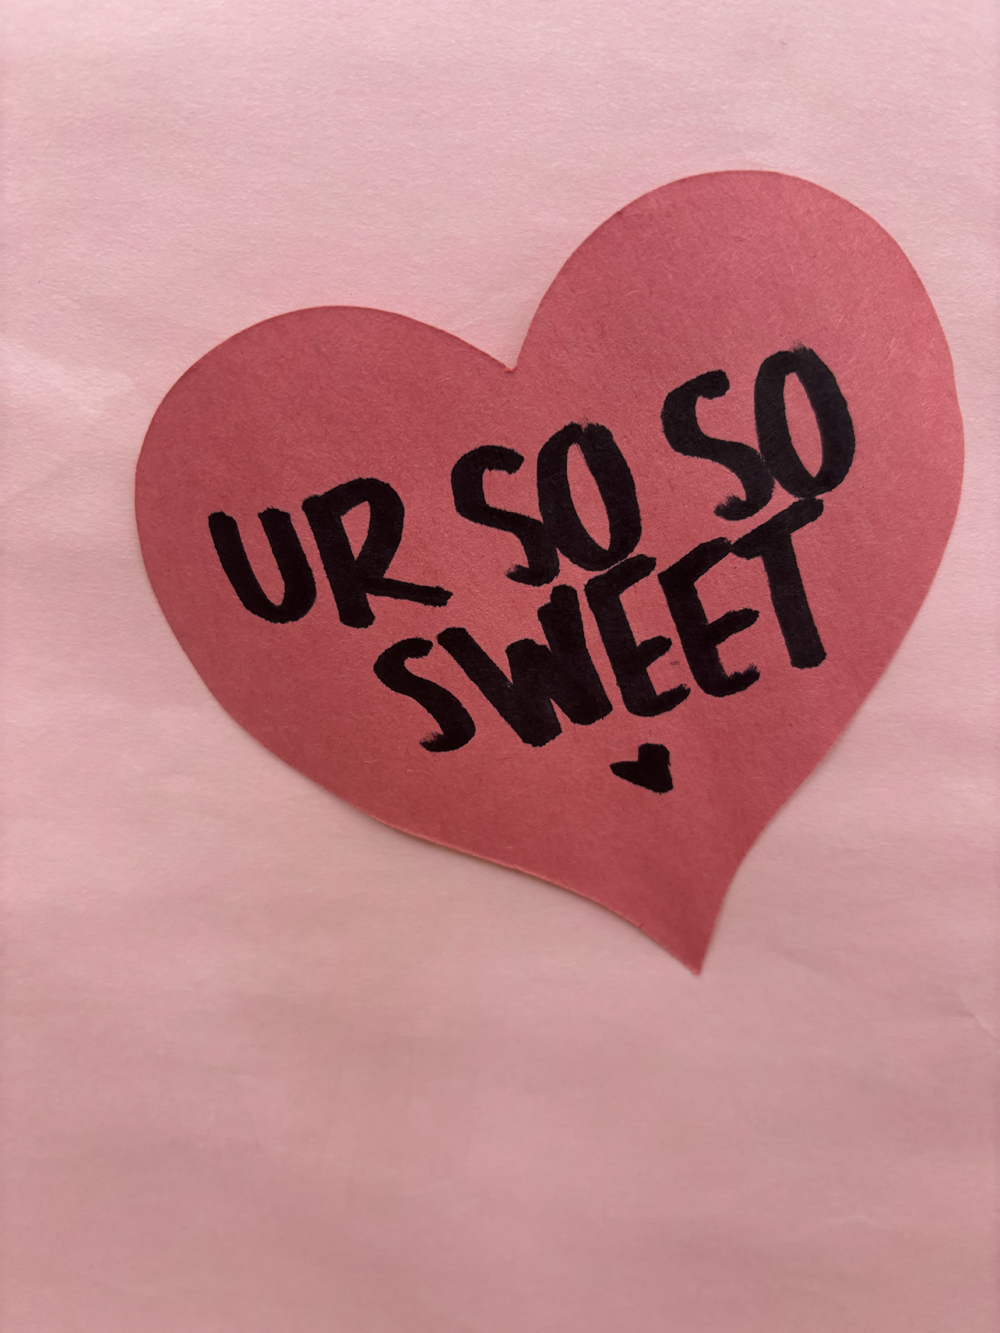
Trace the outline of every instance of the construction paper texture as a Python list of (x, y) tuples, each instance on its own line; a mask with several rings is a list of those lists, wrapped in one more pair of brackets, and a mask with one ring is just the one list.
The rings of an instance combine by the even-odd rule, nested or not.
[[(3, 967), (0, 971), (0, 1329), (36, 1333), (991, 1333), (997, 1327), (995, 1149), (997, 551), (997, 16), (993, 3), (898, 0), (490, 3), (71, 3), (15, 0), (5, 8), (3, 326), (5, 344), (2, 557)], [(410, 836), (368, 816), (273, 755), (219, 706), (169, 627), (146, 576), (133, 512), (136, 457), (157, 408), (189, 368), (236, 333), (293, 311), (348, 306), (392, 312), (514, 366), (543, 298), (569, 257), (620, 210), (670, 182), (726, 171), (769, 171), (815, 183), (885, 229), (920, 279), (950, 350), (966, 445), (960, 508), (936, 575), (898, 650), (836, 742), (762, 832), (732, 879), (700, 977), (615, 913), (535, 877)], [(698, 409), (709, 433), (753, 444), (752, 381), (721, 357), (732, 388)], [(725, 526), (712, 511), (732, 488), (723, 467), (673, 455), (708, 490), (681, 554)], [(488, 588), (503, 591), (513, 537), (468, 525)], [(657, 569), (627, 604), (645, 634), (667, 633), (656, 575), (674, 549), (656, 547)], [(548, 589), (523, 589), (529, 612), (493, 649), (531, 633)], [(408, 527), (398, 557), (399, 577), (439, 578), (410, 563)], [(730, 670), (751, 659), (736, 655), (758, 626), (722, 645)], [(674, 744), (674, 791), (635, 795), (665, 805), (683, 788)], [(533, 492), (529, 466), (493, 481)], [(607, 762), (638, 761), (639, 729)], [(568, 727), (541, 755), (605, 725)], [(811, 529), (835, 518), (853, 469)]]
[[(962, 472), (961, 425), (947, 347), (919, 279), (888, 235), (847, 203), (803, 181), (767, 173), (717, 173), (671, 184), (629, 205), (583, 243), (545, 295), (514, 372), (445, 334), (391, 314), (348, 307), (295, 312), (242, 333), (198, 362), (167, 395), (147, 435), (137, 473), (136, 509), (146, 568), (170, 623), (214, 695), (268, 748), (337, 794), (401, 829), (535, 873), (611, 907), (696, 969), (700, 968), (723, 893), (754, 838), (827, 750), (884, 669), (929, 587), (955, 517)], [(611, 765), (657, 744), (665, 778), (625, 783)], [(366, 551), (388, 523), (393, 537), (376, 563)], [(271, 548), (263, 523), (281, 516), (280, 543)], [(427, 679), (444, 695), (423, 706)]]

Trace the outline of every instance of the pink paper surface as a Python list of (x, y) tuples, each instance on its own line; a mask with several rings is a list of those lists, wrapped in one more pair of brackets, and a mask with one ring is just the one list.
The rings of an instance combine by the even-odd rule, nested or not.
[[(5, 378), (13, 440), (5, 458), (5, 885), (3, 1333), (421, 1333), (441, 1330), (677, 1333), (986, 1333), (996, 1327), (993, 1114), (996, 593), (996, 17), (993, 5), (867, 2), (808, 9), (788, 3), (601, 4), (153, 5), (8, 7)], [(213, 701), (166, 625), (143, 573), (131, 508), (134, 460), (150, 418), (169, 387), (210, 346), (280, 311), (345, 304), (399, 311), (512, 363), (539, 300), (568, 254), (614, 211), (668, 180), (733, 168), (776, 170), (815, 181), (866, 211), (897, 240), (926, 287), (952, 351), (967, 448), (963, 502), (938, 575), (898, 654), (831, 752), (771, 824), (738, 871), (699, 979), (610, 912), (541, 882), (405, 836), (339, 802), (258, 746)]]

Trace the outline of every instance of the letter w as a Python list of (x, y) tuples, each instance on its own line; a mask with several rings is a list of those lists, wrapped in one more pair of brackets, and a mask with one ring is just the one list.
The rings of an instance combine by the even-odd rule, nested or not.
[(437, 635), (438, 643), (448, 652), (523, 743), (540, 748), (562, 732), (553, 705), (553, 701), (573, 724), (589, 725), (608, 715), (613, 709), (589, 654), (577, 594), (570, 586), (556, 586), (548, 602), (539, 609), (538, 616), (548, 647), (528, 639), (517, 640), (507, 648), (510, 679), (464, 628), (449, 628)]

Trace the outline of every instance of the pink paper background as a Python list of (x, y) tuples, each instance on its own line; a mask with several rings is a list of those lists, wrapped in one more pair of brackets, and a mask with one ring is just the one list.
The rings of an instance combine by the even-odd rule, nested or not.
[[(5, 382), (16, 441), (5, 462), (6, 956), (4, 966), (3, 1333), (936, 1333), (987, 1333), (997, 1323), (992, 1145), (997, 541), (996, 8), (990, 1), (602, 3), (261, 3), (13, 3), (8, 6)], [(232, 332), (283, 310), (331, 302), (383, 307), (443, 327), (510, 363), (541, 293), (567, 255), (603, 218), (644, 191), (686, 174), (737, 167), (777, 169), (818, 181), (869, 212), (896, 237), (924, 280), (950, 341), (967, 432), (966, 493), (938, 579), (894, 663), (831, 754), (766, 832), (738, 873), (701, 979), (608, 912), (556, 888), (404, 837), (338, 802), (259, 748), (210, 698), (161, 617), (141, 568), (131, 508), (134, 459), (158, 399), (189, 363)]]

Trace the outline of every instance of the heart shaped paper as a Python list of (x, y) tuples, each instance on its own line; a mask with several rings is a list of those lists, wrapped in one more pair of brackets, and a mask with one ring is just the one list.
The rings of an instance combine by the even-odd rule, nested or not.
[(826, 752), (888, 664), (929, 588), (955, 516), (962, 471), (961, 425), (947, 345), (924, 288), (895, 242), (866, 215), (823, 188), (773, 173), (731, 172), (684, 179), (639, 199), (600, 227), (567, 262), (538, 308), (515, 372), (448, 334), (397, 315), (347, 306), (294, 311), (245, 330), (204, 356), (168, 393), (149, 428), (137, 471), (137, 517), (147, 571), (167, 619), (207, 686), (233, 717), (270, 750), (338, 796), (405, 831), (533, 874), (605, 904), (698, 970), (728, 884), (754, 839)]

